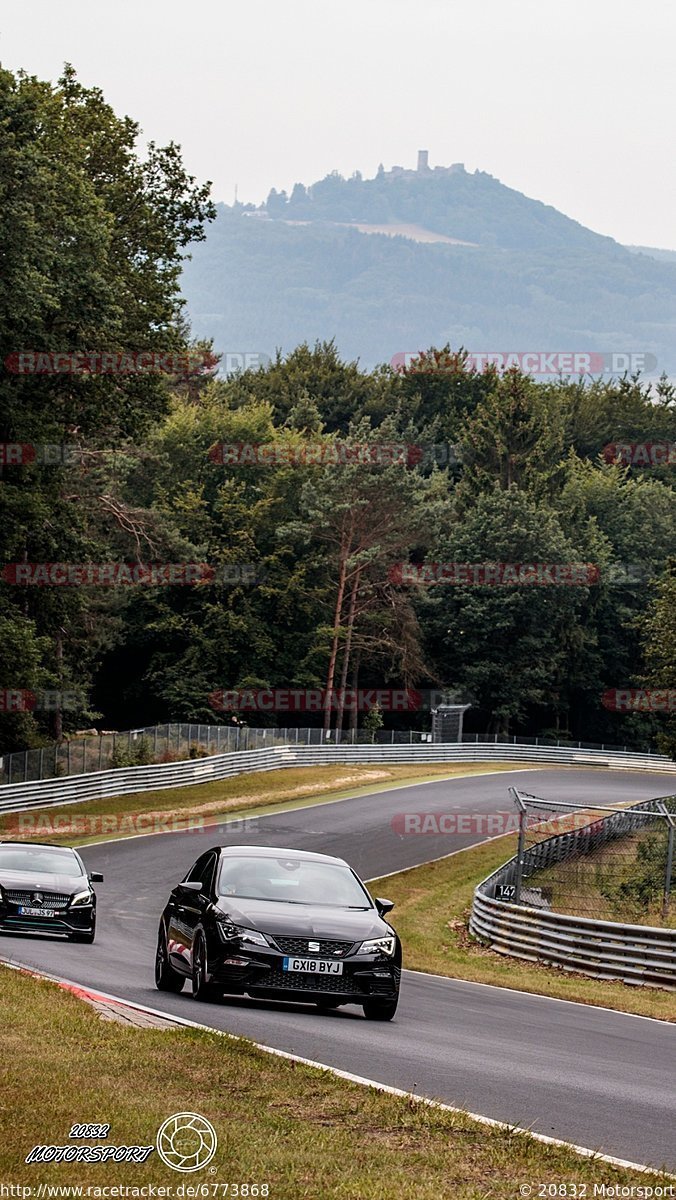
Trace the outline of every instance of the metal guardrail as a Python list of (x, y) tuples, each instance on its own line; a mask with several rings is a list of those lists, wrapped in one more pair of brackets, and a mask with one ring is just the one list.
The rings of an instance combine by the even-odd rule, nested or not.
[[(498, 952), (530, 961), (543, 961), (567, 970), (597, 977), (676, 990), (676, 929), (630, 924), (569, 915), (495, 899), (497, 885), (516, 885), (519, 856), (515, 856), (480, 883), (474, 893), (469, 926), (471, 934)], [(591, 826), (552, 837), (525, 852), (522, 863), (528, 873), (577, 854), (583, 854), (591, 836)], [(608, 838), (615, 838), (631, 832), (637, 824), (632, 812), (650, 812), (657, 802), (650, 800), (632, 806), (622, 813), (615, 813), (594, 825), (609, 823)]]
[(327, 745), (319, 746), (279, 745), (265, 749), (242, 751), (185, 761), (115, 769), (75, 776), (0, 786), (0, 812), (18, 811), (149, 791), (212, 782), (239, 774), (278, 769), (285, 767), (361, 763), (407, 764), (508, 761), (573, 765), (592, 765), (676, 772), (676, 762), (664, 757), (619, 752), (612, 754), (559, 747), (523, 746), (491, 743), (425, 743), (417, 745)]
[[(314, 746), (331, 745), (417, 745), (432, 742), (434, 737), (429, 731), (388, 729), (370, 731), (355, 729), (325, 732), (322, 727), (253, 727), (242, 725), (212, 725), (192, 723), (174, 723), (115, 732), (93, 733), (67, 739), (59, 743), (0, 755), (0, 786), (92, 773), (151, 762), (177, 762), (188, 758), (267, 748), (283, 744)], [(627, 752), (627, 746), (565, 741), (550, 738), (485, 736), (465, 733), (459, 740), (464, 744), (489, 744), (552, 747), (581, 751), (601, 751), (609, 754)], [(658, 762), (663, 757), (650, 751), (638, 752)], [(142, 750), (144, 756), (133, 759)]]
[(227, 754), (183, 762), (123, 768), (77, 776), (11, 785), (0, 786), (0, 813), (78, 803), (140, 792), (182, 787), (225, 779), (239, 774), (279, 769), (293, 764), (294, 760), (289, 747), (277, 747), (269, 749)]

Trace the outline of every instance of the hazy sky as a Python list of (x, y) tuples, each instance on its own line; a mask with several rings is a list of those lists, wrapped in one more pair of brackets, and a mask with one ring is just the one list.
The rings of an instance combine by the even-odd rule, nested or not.
[(65, 59), (72, 62), (84, 83), (100, 85), (116, 110), (139, 120), (146, 140), (180, 142), (189, 171), (214, 182), (213, 197), (232, 203), (236, 183), (240, 200), (260, 202), (272, 186), (289, 189), (297, 179), (308, 184), (334, 170), (374, 175), (379, 162), (414, 166), (418, 148), (429, 149), (431, 165), (463, 161), (469, 170), (480, 167), (515, 188), (556, 207), (594, 229), (623, 241), (676, 249), (676, 157), (674, 150), (676, 7), (667, 0), (389, 0), (243, 0), (203, 0), (195, 5), (168, 0), (23, 0), (0, 14), (0, 59), (4, 66), (55, 79)]

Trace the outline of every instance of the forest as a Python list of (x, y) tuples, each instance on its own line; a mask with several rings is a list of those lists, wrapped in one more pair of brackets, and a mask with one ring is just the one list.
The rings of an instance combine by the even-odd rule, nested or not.
[[(676, 392), (666, 378), (652, 386), (639, 377), (538, 382), (516, 370), (474, 369), (459, 342), (432, 347), (401, 371), (386, 364), (366, 370), (341, 352), (339, 341), (307, 339), (260, 367), (223, 378), (212, 342), (190, 332), (181, 291), (182, 264), (215, 216), (208, 186), (187, 175), (177, 146), (137, 148), (138, 128), (67, 70), (57, 86), (1, 71), (0, 250), (1, 425), (0, 751), (44, 745), (83, 728), (127, 728), (167, 721), (232, 722), (233, 714), (213, 699), (225, 692), (324, 689), (326, 695), (392, 690), (440, 694), (469, 705), (466, 729), (493, 735), (541, 735), (676, 751)], [(428, 729), (428, 709), (351, 711), (340, 701), (324, 711), (246, 713), (248, 725), (374, 722)]]

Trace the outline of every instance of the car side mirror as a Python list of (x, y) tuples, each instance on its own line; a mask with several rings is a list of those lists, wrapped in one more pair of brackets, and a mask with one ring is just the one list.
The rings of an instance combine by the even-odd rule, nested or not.
[(378, 911), (381, 916), (384, 916), (391, 912), (394, 907), (395, 902), (388, 899), (380, 898), (375, 898), (375, 904)]
[(198, 881), (186, 881), (180, 883), (176, 889), (179, 895), (183, 894), (188, 896), (198, 894), (202, 892), (202, 883)]
[(100, 872), (90, 872), (89, 875), (89, 880), (94, 883), (100, 883), (104, 881), (104, 875)]

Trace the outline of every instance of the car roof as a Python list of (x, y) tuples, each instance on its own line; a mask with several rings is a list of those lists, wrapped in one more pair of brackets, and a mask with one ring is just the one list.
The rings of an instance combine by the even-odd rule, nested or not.
[(39, 850), (44, 849), (55, 850), (71, 854), (78, 858), (79, 856), (74, 848), (52, 843), (40, 843), (29, 841), (2, 839), (0, 842), (0, 848), (4, 846), (20, 847), (30, 850)]
[(240, 856), (266, 858), (280, 858), (319, 862), (346, 867), (350, 866), (344, 859), (312, 851), (307, 851), (282, 847), (234, 845), (218, 846), (212, 848), (222, 857), (235, 857)]

